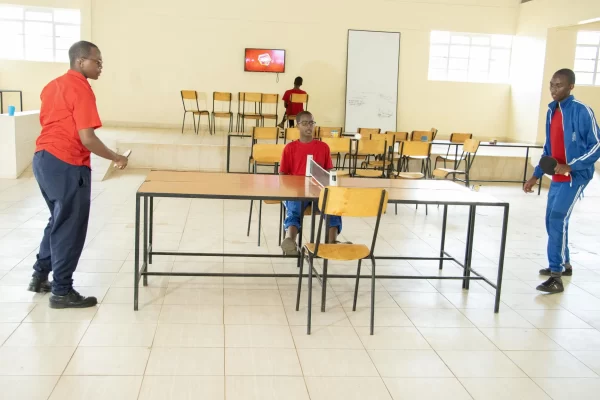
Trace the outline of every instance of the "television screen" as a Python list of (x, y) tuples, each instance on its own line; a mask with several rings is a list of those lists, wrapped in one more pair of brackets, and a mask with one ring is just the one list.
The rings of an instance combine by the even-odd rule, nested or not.
[(285, 50), (273, 49), (261, 49), (247, 48), (245, 51), (245, 71), (250, 72), (260, 72), (285, 73)]

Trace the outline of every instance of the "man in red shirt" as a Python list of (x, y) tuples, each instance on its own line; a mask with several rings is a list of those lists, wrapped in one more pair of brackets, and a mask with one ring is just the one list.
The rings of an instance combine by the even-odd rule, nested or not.
[[(311, 155), (314, 162), (315, 162), (327, 171), (333, 169), (329, 146), (325, 143), (318, 140), (313, 140), (313, 133), (315, 122), (311, 113), (307, 111), (302, 111), (297, 114), (296, 118), (300, 134), (299, 140), (288, 143), (285, 147), (282, 156), (280, 164), (280, 174), (300, 176), (305, 176), (306, 170), (307, 156)], [(304, 211), (311, 203), (306, 203), (291, 201), (286, 201), (284, 205), (286, 209), (286, 217), (284, 223), (284, 227), (287, 233), (286, 237), (282, 242), (281, 247), (285, 255), (297, 255), (298, 251), (296, 243), (298, 232), (301, 226), (302, 218)], [(328, 237), (329, 243), (333, 243), (337, 241), (337, 235), (341, 232), (342, 226), (341, 216), (329, 216), (330, 226), (328, 232)]]
[[(292, 94), (305, 94), (307, 93), (299, 88), (303, 85), (303, 77), (296, 77), (294, 81), (294, 88), (286, 91), (282, 98), (286, 111), (282, 121), (278, 126), (283, 129), (285, 120), (290, 116), (297, 116), (300, 112), (304, 111), (303, 104), (301, 103), (292, 103), (291, 98)], [(294, 127), (294, 120), (289, 119), (289, 127)]]
[[(88, 79), (97, 80), (102, 70), (102, 56), (97, 46), (89, 42), (81, 41), (76, 43), (69, 49), (70, 69), (66, 74), (50, 82), (42, 91), (40, 117), (42, 129), (37, 141), (33, 164), (33, 172), (51, 214), (41, 242), (32, 278), (28, 290), (35, 292), (52, 292), (49, 301), (51, 308), (80, 308), (96, 306), (96, 297), (83, 297), (74, 289), (72, 277), (78, 263), (85, 242), (91, 201), (91, 183), (90, 152), (114, 162), (120, 170), (126, 167), (128, 159), (107, 148), (95, 134), (95, 129), (102, 127), (96, 106), (96, 100)], [(47, 280), (50, 272), (54, 274), (52, 284)]]

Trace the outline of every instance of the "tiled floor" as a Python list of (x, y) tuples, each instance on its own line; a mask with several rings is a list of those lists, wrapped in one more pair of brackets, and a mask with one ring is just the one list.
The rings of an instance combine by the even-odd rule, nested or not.
[[(545, 266), (544, 196), (524, 195), (516, 186), (500, 187), (485, 186), (481, 189), (512, 203), (501, 313), (493, 315), (493, 290), (475, 282), (467, 294), (458, 281), (377, 281), (376, 335), (369, 336), (369, 282), (361, 284), (357, 312), (351, 311), (353, 282), (332, 279), (329, 283), (327, 312), (313, 311), (313, 335), (305, 335), (306, 295), (300, 312), (295, 312), (296, 279), (171, 277), (149, 279), (149, 287), (141, 289), (140, 311), (132, 311), (134, 193), (147, 171), (132, 170), (113, 174), (107, 181), (94, 183), (92, 213), (86, 247), (74, 281), (83, 294), (99, 296), (98, 308), (79, 310), (49, 310), (48, 295), (34, 295), (25, 290), (48, 213), (33, 178), (0, 181), (0, 398), (14, 400), (75, 400), (226, 399), (230, 400), (443, 399), (597, 399), (600, 389), (600, 292), (598, 179), (590, 185), (573, 215), (570, 237), (575, 273), (563, 294), (548, 296), (537, 293), (538, 269)], [(173, 199), (156, 201), (155, 245), (160, 249), (266, 252), (277, 253), (277, 206), (264, 206), (262, 248), (256, 249), (256, 233), (246, 237), (248, 202)], [(377, 250), (381, 254), (430, 254), (438, 247), (442, 212), (432, 205), (426, 217), (424, 207), (401, 206), (397, 217), (392, 211), (383, 218)], [(156, 257), (152, 269), (163, 271), (296, 272), (295, 264), (277, 259), (199, 259), (180, 257)], [(492, 277), (496, 274), (501, 218), (498, 209), (482, 208), (477, 211), (474, 267)], [(448, 246), (455, 255), (464, 254), (466, 209), (450, 208)], [(439, 274), (436, 262), (382, 262), (378, 266), (381, 274)], [(346, 220), (344, 238), (356, 242), (367, 240), (373, 227), (371, 220)], [(351, 273), (355, 266), (333, 265), (331, 269)], [(459, 270), (448, 263), (442, 274), (459, 274)]]

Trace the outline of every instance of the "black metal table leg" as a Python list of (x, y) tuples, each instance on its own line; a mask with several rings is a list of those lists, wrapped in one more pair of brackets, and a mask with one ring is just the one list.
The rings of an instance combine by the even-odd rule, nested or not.
[[(147, 267), (148, 263), (148, 197), (144, 195), (144, 210), (143, 225), (144, 223), (143, 232), (143, 260), (142, 273), (146, 272)], [(144, 275), (143, 284), (145, 286), (147, 286), (147, 277), (148, 276)]]
[(138, 309), (138, 302), (139, 280), (139, 265), (140, 259), (139, 255), (140, 247), (139, 249), (140, 227), (140, 195), (136, 193), (136, 207), (135, 222), (134, 257), (134, 310), (137, 311)]
[[(475, 225), (476, 213), (476, 206), (471, 206), (470, 209), (471, 216), (470, 219), (470, 228), (469, 232), (470, 238), (468, 252), (468, 256), (467, 261), (465, 265), (465, 277), (469, 278), (471, 274), (471, 269), (473, 252), (474, 238)], [(465, 279), (464, 282), (464, 289), (469, 290), (470, 283), (470, 279)]]
[[(440, 257), (442, 258), (444, 257), (445, 245), (446, 234), (447, 224), (447, 216), (448, 206), (444, 204), (443, 211), (443, 212), (442, 235), (440, 249)], [(443, 270), (443, 264), (444, 260), (440, 258), (439, 265), (439, 270)]]
[[(469, 213), (467, 229), (467, 234), (465, 252), (465, 258), (463, 268), (463, 276), (466, 277), (467, 275), (467, 269), (469, 268), (469, 264), (471, 256), (470, 254), (472, 247), (472, 243), (473, 239), (472, 232), (471, 228), (473, 224), (474, 215), (473, 214), (473, 206), (469, 206)], [(467, 288), (467, 279), (463, 280), (462, 288), (465, 289)]]
[(149, 214), (149, 264), (152, 264), (152, 260), (153, 246), (152, 247), (153, 239), (153, 223), (154, 197), (150, 197)]
[(506, 246), (507, 232), (508, 223), (509, 217), (509, 205), (507, 204), (504, 208), (502, 231), (500, 253), (499, 258), (498, 273), (496, 285), (496, 291), (494, 311), (496, 313), (500, 312), (499, 311), (500, 300), (502, 283), (504, 263)]
[(526, 154), (525, 159), (524, 170), (523, 181), (526, 182), (527, 180), (527, 172), (528, 168), (529, 152), (530, 148), (528, 147), (526, 147)]

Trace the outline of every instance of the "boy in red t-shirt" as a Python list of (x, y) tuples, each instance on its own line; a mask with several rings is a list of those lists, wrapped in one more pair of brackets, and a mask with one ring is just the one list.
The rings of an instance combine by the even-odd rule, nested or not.
[[(282, 121), (278, 126), (283, 129), (285, 121), (289, 115), (297, 115), (304, 110), (303, 108), (303, 104), (299, 103), (292, 103), (291, 98), (292, 94), (305, 94), (307, 93), (299, 88), (303, 85), (303, 77), (296, 77), (294, 81), (294, 88), (286, 91), (281, 99), (284, 101), (284, 105), (286, 109), (286, 113), (285, 113)], [(294, 127), (294, 121), (289, 119), (289, 127)]]
[[(307, 111), (302, 111), (297, 114), (296, 118), (300, 134), (299, 140), (288, 143), (285, 147), (282, 156), (280, 164), (280, 174), (287, 175), (304, 176), (306, 172), (307, 155), (312, 155), (313, 160), (323, 168), (327, 170), (333, 169), (329, 146), (324, 142), (317, 140), (313, 140), (313, 131), (315, 122), (311, 113)], [(307, 203), (291, 201), (284, 202), (286, 210), (286, 217), (284, 222), (284, 226), (287, 233), (286, 237), (282, 242), (281, 247), (285, 255), (297, 255), (298, 251), (296, 243), (298, 232), (301, 226), (302, 218), (304, 211), (311, 203)], [(329, 216), (329, 225), (328, 235), (329, 243), (333, 243), (337, 242), (337, 235), (341, 232), (342, 226), (341, 216)]]

